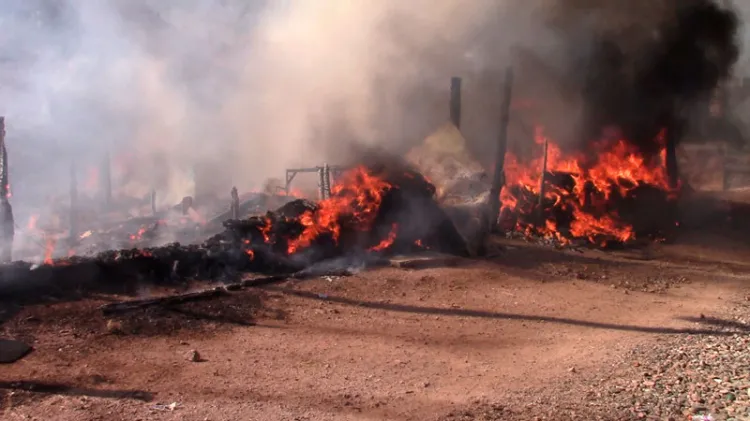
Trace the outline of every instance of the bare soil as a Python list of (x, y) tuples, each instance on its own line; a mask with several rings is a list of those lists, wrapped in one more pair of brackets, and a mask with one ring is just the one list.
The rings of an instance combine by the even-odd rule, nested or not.
[[(109, 320), (103, 317), (97, 306), (123, 297), (106, 296), (21, 308), (0, 327), (0, 335), (32, 342), (35, 352), (17, 363), (0, 366), (0, 419), (9, 420), (422, 420), (595, 419), (586, 415), (592, 379), (610, 378), (635, 350), (675, 338), (712, 337), (720, 333), (712, 327), (750, 299), (750, 248), (745, 244), (703, 235), (682, 237), (677, 245), (657, 245), (640, 251), (566, 251), (497, 239), (506, 248), (493, 258), (463, 261), (457, 266), (416, 270), (387, 268), (366, 271), (353, 276), (284, 283), (262, 289), (237, 292), (230, 298), (134, 312)], [(734, 326), (736, 335), (748, 335), (744, 325)], [(606, 420), (607, 408), (598, 408), (595, 416)], [(549, 415), (564, 404), (566, 416)], [(191, 361), (192, 351), (198, 351), (200, 362)], [(614, 411), (609, 419), (628, 419)]]

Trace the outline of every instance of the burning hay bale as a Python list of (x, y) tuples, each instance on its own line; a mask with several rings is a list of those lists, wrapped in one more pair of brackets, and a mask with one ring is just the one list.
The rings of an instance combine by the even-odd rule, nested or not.
[[(669, 210), (674, 207), (677, 192), (669, 188), (664, 161), (664, 148), (657, 159), (648, 159), (633, 145), (618, 137), (600, 140), (589, 154), (565, 155), (557, 145), (546, 137), (541, 127), (537, 127), (535, 140), (538, 145), (548, 144), (547, 157), (542, 156), (524, 164), (511, 152), (506, 157), (506, 186), (502, 189), (500, 223), (506, 231), (519, 233), (525, 236), (532, 234), (562, 243), (581, 242), (603, 247), (619, 244), (629, 244), (639, 239), (653, 240), (663, 238), (666, 232), (676, 224), (675, 214)], [(655, 140), (663, 145), (663, 136)]]
[(437, 193), (436, 198), (439, 202), (447, 204), (460, 204), (483, 198), (489, 192), (490, 184), (484, 168), (472, 156), (468, 149), (466, 140), (453, 123), (446, 123), (429, 136), (419, 145), (411, 150), (407, 155), (407, 160), (422, 174), (435, 185)]
[(484, 233), (486, 226), (483, 222), (486, 213), (491, 184), (483, 167), (471, 156), (465, 139), (454, 123), (446, 123), (429, 136), (419, 145), (411, 150), (407, 155), (407, 160), (436, 186), (436, 200), (441, 204), (468, 246), (470, 255), (477, 255), (483, 247)]

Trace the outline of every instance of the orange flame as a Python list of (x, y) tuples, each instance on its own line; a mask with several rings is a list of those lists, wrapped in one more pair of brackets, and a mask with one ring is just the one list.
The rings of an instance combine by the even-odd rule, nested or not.
[[(652, 185), (670, 191), (665, 166), (664, 130), (656, 139), (662, 147), (660, 155), (661, 160), (649, 161), (632, 145), (622, 138), (602, 140), (594, 144), (596, 161), (592, 163), (586, 156), (565, 155), (558, 145), (545, 136), (542, 127), (535, 126), (535, 143), (540, 145), (547, 144), (547, 173), (569, 173), (574, 183), (572, 190), (566, 190), (550, 183), (545, 184), (545, 199), (553, 201), (553, 207), (572, 212), (573, 220), (569, 226), (570, 236), (574, 238), (585, 238), (595, 243), (603, 236), (624, 242), (635, 239), (633, 227), (621, 221), (616, 212), (608, 212), (603, 215), (595, 215), (585, 207), (587, 198), (586, 189), (590, 185), (604, 198), (599, 201), (606, 202), (615, 191), (622, 196), (641, 185)], [(527, 165), (522, 164), (514, 154), (507, 152), (505, 163), (506, 184), (500, 192), (501, 212), (516, 212), (525, 215), (534, 210), (527, 201), (516, 195), (510, 187), (520, 187), (522, 190), (538, 196), (544, 156), (534, 159)], [(558, 229), (556, 221), (549, 219), (541, 226), (531, 226), (518, 223), (515, 229), (526, 234), (534, 233), (566, 243), (570, 241)]]
[[(250, 260), (254, 260), (255, 254), (253, 250), (251, 249), (246, 249), (245, 252), (250, 258)], [(248, 239), (244, 240), (244, 244), (248, 246), (250, 245), (250, 240), (246, 240)]]
[(389, 183), (368, 173), (365, 167), (360, 166), (342, 175), (331, 189), (331, 197), (320, 202), (318, 208), (315, 212), (307, 211), (300, 216), (299, 221), (304, 227), (299, 237), (288, 242), (288, 254), (292, 254), (301, 249), (307, 247), (322, 234), (330, 234), (334, 241), (338, 241), (341, 228), (340, 223), (341, 217), (346, 217), (352, 221), (356, 228), (363, 231), (370, 228), (382, 201), (383, 194), (392, 187)]
[(56, 239), (52, 237), (47, 237), (45, 245), (45, 250), (43, 263), (47, 265), (53, 265), (53, 255), (55, 250), (56, 244)]
[(261, 233), (263, 236), (265, 244), (266, 243), (270, 243), (270, 232), (272, 228), (272, 222), (270, 218), (266, 217), (264, 220), (265, 224), (261, 227), (260, 228)]
[(379, 244), (370, 248), (369, 251), (381, 251), (386, 249), (392, 245), (396, 238), (398, 227), (398, 225), (394, 223), (386, 239), (381, 240)]

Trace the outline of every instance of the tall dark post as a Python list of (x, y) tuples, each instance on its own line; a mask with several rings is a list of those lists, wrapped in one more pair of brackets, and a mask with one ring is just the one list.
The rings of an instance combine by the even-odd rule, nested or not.
[(451, 77), (450, 113), (450, 118), (452, 123), (460, 130), (461, 118), (461, 87), (462, 79), (459, 77)]
[(75, 244), (77, 242), (78, 230), (77, 221), (78, 223), (78, 204), (77, 183), (75, 166), (75, 162), (72, 160), (70, 168), (70, 234), (69, 241), (71, 245)]
[(325, 198), (326, 199), (330, 198), (331, 190), (331, 185), (330, 168), (326, 162), (323, 167), (324, 194)]
[(504, 169), (504, 161), (507, 148), (507, 133), (508, 129), (513, 79), (513, 71), (510, 67), (506, 69), (501, 116), (500, 127), (495, 165), (495, 170), (489, 200), (489, 214), (490, 228), (494, 231), (497, 227), (497, 220), (500, 210), (500, 192), (505, 182)]
[(112, 196), (111, 173), (111, 165), (109, 152), (107, 151), (104, 156), (102, 163), (101, 174), (102, 181), (101, 186), (102, 191), (101, 192), (103, 204), (105, 210), (109, 210), (111, 205)]
[(239, 219), (239, 197), (237, 188), (233, 186), (231, 190), (230, 214), (233, 221)]
[(9, 173), (8, 164), (8, 156), (5, 143), (5, 118), (0, 115), (0, 215), (0, 263), (10, 263), (12, 260), (12, 252), (14, 236), (14, 228), (15, 226), (11, 204), (9, 203), (10, 193)]
[(319, 198), (320, 200), (324, 200), (326, 198), (325, 193), (325, 185), (324, 172), (324, 168), (322, 167), (317, 167), (317, 169), (319, 180), (318, 184), (319, 188)]
[(156, 207), (156, 190), (152, 188), (150, 194), (150, 202), (152, 214), (155, 217), (157, 212)]
[(683, 125), (681, 121), (676, 119), (668, 126), (666, 134), (666, 169), (670, 188), (675, 190), (678, 186), (679, 180), (679, 170), (677, 160), (676, 148), (683, 134)]

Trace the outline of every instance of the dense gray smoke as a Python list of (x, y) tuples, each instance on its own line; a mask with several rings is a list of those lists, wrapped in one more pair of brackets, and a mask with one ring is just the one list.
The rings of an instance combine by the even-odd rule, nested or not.
[[(66, 194), (70, 161), (76, 161), (81, 194), (95, 194), (98, 187), (97, 169), (106, 150), (113, 156), (114, 194), (142, 197), (155, 187), (161, 204), (175, 204), (185, 195), (193, 194), (198, 186), (227, 195), (233, 184), (243, 191), (260, 188), (269, 177), (283, 177), (285, 167), (351, 162), (358, 144), (381, 146), (393, 152), (402, 152), (447, 120), (449, 76), (464, 77), (464, 132), (479, 157), (492, 157), (496, 136), (503, 67), (513, 63), (517, 70), (516, 99), (533, 97), (550, 105), (538, 116), (572, 142), (583, 142), (584, 123), (617, 123), (629, 127), (649, 127), (673, 111), (667, 99), (694, 100), (727, 74), (734, 61), (736, 20), (709, 1), (478, 0), (278, 1), (204, 0), (3, 0), (0, 11), (0, 114), (6, 115), (15, 207), (20, 221), (48, 204), (49, 195)], [(647, 117), (636, 115), (642, 101), (646, 102)]]

